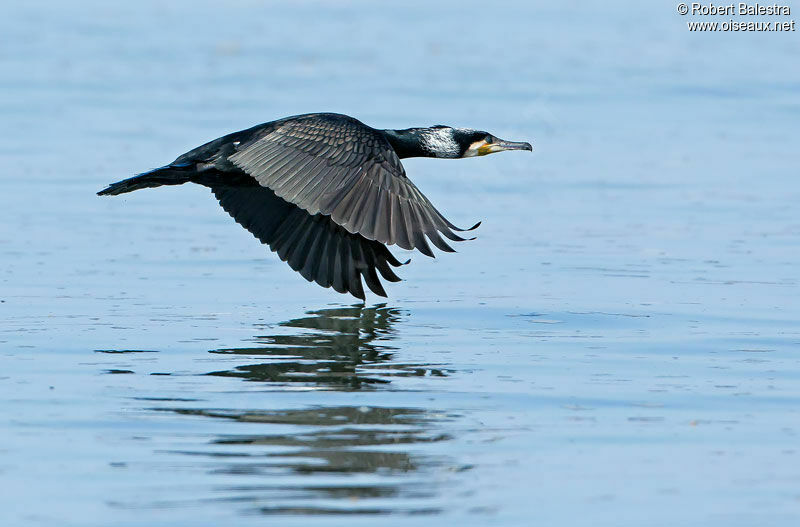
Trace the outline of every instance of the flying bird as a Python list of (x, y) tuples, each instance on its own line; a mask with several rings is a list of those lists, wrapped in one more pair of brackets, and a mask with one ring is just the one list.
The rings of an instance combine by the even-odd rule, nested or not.
[(377, 274), (392, 282), (401, 280), (391, 268), (402, 265), (386, 247), (393, 244), (405, 249), (416, 249), (428, 256), (435, 256), (427, 240), (442, 251), (455, 252), (444, 240), (465, 241), (456, 232), (474, 230), (458, 228), (445, 218), (408, 178), (400, 159), (412, 157), (465, 158), (509, 150), (532, 150), (530, 143), (503, 141), (486, 132), (438, 125), (433, 127), (396, 130), (376, 130), (345, 114), (315, 113), (284, 118), (220, 137), (181, 155), (170, 164), (115, 183), (100, 191), (97, 195), (117, 195), (144, 188), (192, 182), (209, 187), (225, 211), (307, 280), (363, 300), (365, 298), (361, 278), (376, 295), (387, 296)]

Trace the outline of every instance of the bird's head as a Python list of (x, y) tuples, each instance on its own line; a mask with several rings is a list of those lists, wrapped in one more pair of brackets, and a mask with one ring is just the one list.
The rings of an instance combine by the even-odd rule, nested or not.
[(513, 142), (500, 139), (487, 132), (474, 130), (455, 129), (455, 136), (461, 148), (461, 158), (487, 155), (493, 153), (511, 150), (523, 150), (532, 151), (532, 147), (530, 143), (526, 142)]
[(523, 150), (532, 151), (532, 145), (527, 142), (513, 142), (500, 139), (485, 131), (461, 128), (456, 128), (439, 125), (427, 129), (422, 138), (424, 147), (437, 154), (436, 157), (462, 158), (489, 155), (488, 154), (510, 150)]

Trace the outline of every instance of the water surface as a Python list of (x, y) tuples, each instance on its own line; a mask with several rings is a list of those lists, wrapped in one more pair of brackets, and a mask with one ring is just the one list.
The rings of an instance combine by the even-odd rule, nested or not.
[[(89, 1), (66, 5), (12, 5), (3, 19), (0, 150), (3, 166), (0, 223), (0, 472), (2, 525), (150, 526), (403, 524), (528, 525), (796, 525), (800, 517), (798, 442), (800, 358), (798, 129), (800, 75), (797, 34), (689, 34), (673, 3), (609, 2), (598, 5), (507, 2), (493, 9), (456, 3), (374, 5), (363, 2), (109, 4)], [(459, 161), (407, 160), (405, 169), (442, 212), (460, 226), (484, 219), (477, 238), (434, 260), (400, 250), (402, 283), (388, 285), (389, 300), (370, 297), (364, 305), (304, 281), (231, 220), (203, 187), (160, 188), (103, 200), (93, 194), (108, 183), (159, 165), (210, 138), (263, 121), (308, 111), (340, 111), (386, 129), (442, 123), (483, 128), (503, 138), (532, 141), (535, 151)]]

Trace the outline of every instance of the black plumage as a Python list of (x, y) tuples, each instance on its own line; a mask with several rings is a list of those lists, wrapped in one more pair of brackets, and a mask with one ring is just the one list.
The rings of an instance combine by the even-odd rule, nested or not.
[(428, 241), (441, 250), (454, 252), (442, 236), (453, 241), (464, 241), (455, 231), (463, 231), (445, 218), (406, 176), (399, 157), (466, 157), (488, 153), (478, 151), (488, 145), (506, 145), (493, 151), (530, 148), (529, 144), (500, 141), (485, 132), (439, 127), (402, 130), (379, 130), (371, 128), (353, 118), (338, 114), (306, 114), (267, 123), (219, 138), (182, 155), (169, 165), (113, 184), (97, 194), (115, 195), (143, 188), (191, 182), (209, 186), (225, 211), (309, 281), (364, 299), (361, 278), (376, 295), (387, 296), (377, 274), (389, 281), (400, 280), (391, 268), (402, 265), (385, 246), (393, 244), (434, 256)]

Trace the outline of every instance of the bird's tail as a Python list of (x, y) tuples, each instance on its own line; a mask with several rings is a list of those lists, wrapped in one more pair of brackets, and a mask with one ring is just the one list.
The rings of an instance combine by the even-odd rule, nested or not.
[(112, 184), (97, 193), (97, 195), (116, 195), (125, 193), (144, 188), (150, 188), (165, 185), (173, 185), (182, 184), (191, 181), (192, 175), (196, 173), (194, 167), (189, 164), (172, 164), (149, 171), (121, 181)]

